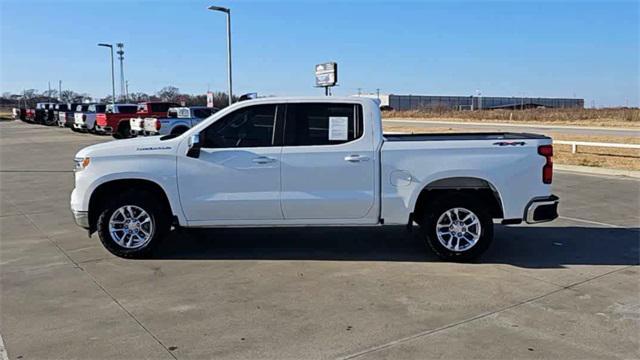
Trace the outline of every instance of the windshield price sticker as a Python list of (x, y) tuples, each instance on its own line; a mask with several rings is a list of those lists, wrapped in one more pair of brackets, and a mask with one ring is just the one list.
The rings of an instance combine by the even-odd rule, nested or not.
[(348, 117), (329, 117), (329, 141), (341, 141), (348, 140)]

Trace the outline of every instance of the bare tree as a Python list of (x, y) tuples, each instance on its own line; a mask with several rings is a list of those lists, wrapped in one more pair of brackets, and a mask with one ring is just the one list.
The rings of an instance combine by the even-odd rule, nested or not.
[(149, 95), (143, 92), (139, 92), (135, 93), (130, 93), (129, 96), (129, 101), (133, 103), (137, 103), (147, 101), (149, 100)]
[(60, 97), (63, 102), (76, 102), (76, 99), (82, 96), (79, 94), (71, 90), (63, 90)]
[(157, 96), (164, 101), (179, 101), (178, 97), (180, 93), (178, 88), (173, 86), (167, 86), (158, 91)]

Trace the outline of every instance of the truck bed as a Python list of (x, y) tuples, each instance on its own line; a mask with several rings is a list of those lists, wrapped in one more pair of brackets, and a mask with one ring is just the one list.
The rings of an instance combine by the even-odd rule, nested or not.
[(383, 134), (385, 141), (395, 142), (402, 141), (439, 141), (462, 140), (508, 140), (531, 139), (549, 139), (545, 135), (526, 133), (495, 132), (477, 133), (433, 133), (411, 134)]

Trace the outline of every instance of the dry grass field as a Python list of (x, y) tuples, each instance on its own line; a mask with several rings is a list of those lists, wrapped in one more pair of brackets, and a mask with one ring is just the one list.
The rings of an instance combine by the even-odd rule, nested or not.
[(607, 108), (603, 109), (539, 109), (517, 110), (493, 110), (471, 111), (459, 111), (444, 109), (438, 109), (407, 111), (383, 111), (383, 118), (412, 118), (462, 121), (491, 122), (523, 122), (535, 124), (576, 125), (612, 127), (640, 127), (640, 109), (634, 108)]
[[(637, 171), (640, 170), (640, 151), (636, 149), (602, 148), (596, 147), (579, 147), (576, 154), (571, 153), (571, 145), (563, 145), (557, 144), (553, 146), (555, 150), (554, 158), (554, 162), (559, 164), (589, 166)], [(640, 144), (640, 138), (636, 137), (604, 136), (592, 136), (570, 135), (555, 133), (548, 133), (555, 140), (619, 143)], [(384, 132), (418, 133), (435, 132), (433, 133), (459, 132), (459, 129), (455, 129), (446, 127), (438, 128), (419, 128), (407, 126), (384, 125)]]

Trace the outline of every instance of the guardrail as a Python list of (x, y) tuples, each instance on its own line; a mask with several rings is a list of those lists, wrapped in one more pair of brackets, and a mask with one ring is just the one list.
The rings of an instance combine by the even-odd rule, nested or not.
[(573, 141), (555, 141), (554, 139), (554, 144), (568, 145), (572, 145), (572, 153), (576, 154), (578, 146), (597, 147), (625, 148), (632, 149), (640, 149), (640, 144), (632, 144), (610, 143), (593, 142)]

